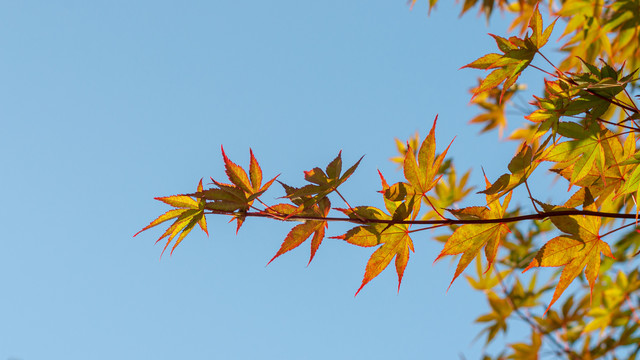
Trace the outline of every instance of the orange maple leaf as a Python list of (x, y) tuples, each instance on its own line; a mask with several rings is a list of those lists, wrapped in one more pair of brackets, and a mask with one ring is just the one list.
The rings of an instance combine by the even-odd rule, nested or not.
[[(510, 230), (505, 223), (490, 223), (488, 224), (466, 224), (457, 228), (447, 241), (443, 249), (434, 262), (446, 255), (452, 255), (463, 254), (458, 264), (453, 278), (449, 286), (450, 287), (457, 278), (477, 255), (481, 248), (485, 246), (485, 255), (488, 262), (487, 271), (489, 270), (496, 256), (500, 244)], [(511, 198), (511, 192), (509, 192), (504, 199), (502, 204), (497, 200), (490, 202), (488, 208), (479, 206), (469, 207), (458, 210), (447, 210), (459, 219), (498, 219), (503, 218)], [(487, 180), (487, 188), (491, 185)]]
[[(307, 220), (302, 224), (296, 225), (287, 235), (280, 248), (267, 265), (281, 255), (299, 246), (304, 242), (312, 235), (310, 260), (309, 258), (309, 265), (314, 257), (316, 252), (325, 236), (325, 230), (328, 226), (327, 220)], [(302, 212), (298, 212), (299, 208), (290, 204), (278, 204), (270, 207), (264, 212), (285, 218), (289, 215), (296, 213), (301, 216), (314, 216), (320, 218), (325, 218), (328, 214), (331, 208), (329, 199), (325, 197), (318, 204), (314, 204), (312, 208), (308, 208)]]
[[(372, 223), (355, 227), (343, 235), (335, 237), (346, 241), (352, 244), (364, 247), (370, 247), (381, 245), (371, 256), (366, 266), (363, 280), (361, 285), (354, 295), (358, 295), (364, 286), (383, 271), (395, 257), (396, 270), (398, 277), (398, 291), (399, 291), (405, 269), (408, 263), (410, 251), (415, 251), (410, 235), (409, 226), (404, 224), (382, 223)], [(389, 215), (376, 207), (363, 206), (350, 209), (338, 209), (353, 219), (372, 219), (392, 221), (398, 221), (405, 220), (411, 216), (414, 198), (407, 202), (399, 203), (385, 199), (386, 209), (394, 215)]]
[[(571, 282), (585, 269), (585, 275), (592, 293), (598, 275), (601, 261), (601, 254), (611, 258), (615, 259), (608, 244), (600, 239), (599, 230), (601, 223), (601, 218), (596, 216), (560, 216), (550, 218), (557, 228), (570, 235), (561, 235), (550, 240), (539, 250), (535, 257), (523, 272), (535, 267), (555, 267), (564, 266), (559, 280), (550, 303), (546, 310), (545, 314), (558, 299)], [(596, 210), (595, 204), (585, 206), (585, 210)], [(564, 208), (554, 208), (554, 210), (562, 209), (568, 210)]]
[[(435, 130), (438, 118), (437, 115), (431, 129), (428, 135), (421, 144), (419, 149), (416, 153), (408, 141), (403, 161), (404, 175), (408, 183), (399, 182), (391, 186), (388, 185), (379, 171), (383, 187), (382, 192), (386, 199), (394, 201), (401, 201), (410, 199), (415, 196), (413, 215), (412, 220), (418, 215), (423, 198), (428, 201), (427, 193), (436, 186), (442, 176), (439, 171), (453, 140), (449, 145), (442, 153), (436, 156), (436, 149)], [(439, 212), (435, 208), (434, 211)]]
[[(167, 242), (162, 251), (161, 256), (176, 236), (178, 236), (171, 250), (171, 254), (180, 243), (193, 228), (197, 223), (208, 236), (206, 220), (204, 212), (206, 200), (202, 199), (194, 200), (190, 195), (179, 195), (154, 198), (176, 208), (161, 215), (144, 228), (134, 235), (135, 236), (144, 231), (172, 219), (177, 218), (174, 223), (170, 226), (156, 242), (157, 243), (167, 236)], [(198, 184), (197, 191), (203, 192), (202, 178)]]
[(217, 188), (208, 189), (204, 191), (200, 190), (194, 195), (210, 201), (206, 203), (206, 210), (228, 212), (234, 212), (232, 221), (237, 220), (236, 234), (244, 222), (245, 216), (245, 212), (252, 206), (253, 202), (267, 190), (271, 186), (278, 176), (275, 177), (262, 186), (262, 171), (251, 149), (250, 150), (250, 159), (249, 176), (242, 167), (231, 161), (226, 155), (222, 146), (221, 148), (225, 167), (225, 171), (232, 184), (224, 184), (211, 179)]

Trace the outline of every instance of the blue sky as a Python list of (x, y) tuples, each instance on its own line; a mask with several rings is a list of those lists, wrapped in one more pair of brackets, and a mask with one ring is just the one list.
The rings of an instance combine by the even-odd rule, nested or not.
[[(342, 191), (352, 204), (379, 205), (377, 168), (394, 183), (402, 178), (388, 158), (396, 155), (393, 138), (405, 139), (418, 130), (424, 138), (438, 113), (437, 144), (441, 150), (456, 136), (450, 152), (460, 171), (473, 167), (472, 184), (482, 184), (480, 165), (493, 179), (503, 173), (516, 145), (498, 141), (496, 132), (478, 137), (479, 127), (466, 124), (477, 111), (468, 105), (470, 89), (481, 72), (458, 68), (495, 48), (487, 32), (505, 34), (509, 21), (496, 14), (490, 27), (472, 12), (459, 19), (459, 5), (443, 1), (428, 18), (426, 5), (419, 2), (411, 12), (403, 1), (289, 1), (210, 1), (4, 2), (0, 12), (0, 99), (0, 131), (3, 247), (0, 253), (0, 360), (63, 359), (427, 359), (480, 358), (483, 340), (472, 341), (482, 328), (472, 323), (487, 307), (483, 296), (472, 291), (462, 277), (446, 292), (455, 268), (448, 259), (432, 264), (442, 247), (426, 233), (418, 234), (399, 294), (394, 269), (386, 270), (354, 297), (372, 249), (358, 248), (327, 238), (308, 268), (308, 243), (265, 266), (279, 247), (290, 225), (251, 218), (239, 232), (224, 218), (209, 217), (210, 238), (195, 230), (172, 255), (159, 259), (162, 245), (153, 245), (161, 230), (131, 236), (168, 208), (152, 197), (193, 191), (200, 178), (224, 180), (220, 144), (234, 162), (247, 166), (251, 146), (268, 178), (280, 173), (280, 179), (292, 185), (302, 185), (302, 171), (325, 165), (341, 150), (346, 165), (365, 155), (361, 166)], [(328, 234), (337, 236), (347, 229), (331, 223)], [(283, 195), (276, 186), (266, 200)]]

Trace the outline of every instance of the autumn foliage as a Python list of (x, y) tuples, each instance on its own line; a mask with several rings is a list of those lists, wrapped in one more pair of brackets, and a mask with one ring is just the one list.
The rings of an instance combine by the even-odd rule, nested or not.
[[(365, 267), (363, 280), (355, 295), (394, 261), (399, 288), (418, 234), (434, 234), (425, 230), (438, 229), (443, 246), (435, 261), (459, 255), (451, 283), (464, 273), (472, 287), (486, 294), (491, 311), (476, 320), (486, 324), (487, 343), (493, 341), (499, 332), (507, 332), (509, 319), (519, 318), (529, 325), (531, 337), (493, 358), (536, 359), (544, 353), (574, 359), (635, 358), (640, 349), (640, 278), (636, 264), (640, 241), (637, 229), (640, 189), (640, 154), (635, 133), (640, 132), (640, 111), (636, 105), (640, 59), (640, 0), (606, 1), (569, 0), (540, 3), (531, 0), (489, 1), (465, 0), (462, 13), (476, 7), (489, 19), (495, 9), (515, 14), (511, 29), (520, 33), (510, 37), (492, 35), (497, 49), (462, 67), (476, 69), (482, 78), (472, 91), (471, 102), (482, 110), (471, 122), (484, 125), (484, 131), (505, 129), (510, 98), (525, 87), (517, 81), (524, 70), (540, 74), (545, 92), (531, 98), (531, 111), (522, 114), (520, 127), (508, 137), (520, 143), (504, 174), (492, 180), (487, 176), (480, 192), (486, 205), (464, 207), (464, 200), (472, 194), (467, 172), (460, 177), (445, 149), (436, 149), (436, 119), (423, 142), (416, 137), (398, 144), (400, 156), (394, 159), (401, 167), (405, 180), (390, 185), (380, 172), (382, 208), (366, 205), (351, 206), (339, 189), (352, 176), (361, 161), (343, 167), (341, 152), (328, 165), (303, 172), (306, 185), (297, 188), (277, 180), (277, 176), (265, 182), (260, 165), (250, 150), (248, 172), (222, 152), (228, 183), (213, 179), (206, 190), (201, 179), (195, 192), (155, 198), (173, 207), (140, 231), (173, 221), (157, 241), (166, 240), (163, 251), (173, 244), (171, 253), (196, 225), (207, 233), (206, 215), (229, 216), (239, 230), (249, 217), (258, 217), (295, 222), (270, 262), (310, 240), (310, 263), (325, 238), (374, 249)], [(570, 193), (568, 202), (553, 204), (541, 202), (529, 189), (528, 180), (536, 171), (562, 180), (555, 185), (566, 187)], [(555, 32), (560, 32), (564, 58), (558, 65), (549, 61), (542, 50)], [(284, 190), (283, 202), (268, 205), (262, 196), (277, 182)], [(351, 222), (352, 228), (342, 234), (327, 235), (328, 222)], [(514, 191), (525, 193), (530, 202), (518, 204), (511, 202)], [(539, 284), (538, 272), (551, 277), (553, 283)], [(577, 283), (578, 290), (567, 292), (571, 283)], [(546, 267), (557, 268), (557, 273), (537, 269)], [(475, 261), (475, 272), (466, 269)], [(437, 1), (428, 0), (429, 11)]]

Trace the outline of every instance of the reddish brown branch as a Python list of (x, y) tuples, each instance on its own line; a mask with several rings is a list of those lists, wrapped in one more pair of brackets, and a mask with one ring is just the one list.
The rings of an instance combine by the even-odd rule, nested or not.
[[(509, 223), (530, 220), (541, 220), (552, 217), (581, 215), (584, 216), (592, 216), (604, 218), (627, 219), (636, 219), (636, 214), (629, 214), (613, 213), (584, 210), (559, 210), (561, 211), (540, 212), (540, 213), (491, 219), (466, 219), (462, 220), (456, 219), (428, 220), (403, 220), (381, 219), (373, 219), (365, 218), (359, 219), (344, 217), (327, 217), (304, 215), (295, 215), (287, 217), (287, 221), (304, 221), (309, 220), (339, 222), (347, 222), (359, 224), (385, 224), (398, 225), (402, 224), (409, 225), (454, 225), (477, 224), (490, 224)], [(271, 218), (282, 221), (284, 219), (277, 214), (262, 212), (247, 212), (243, 214), (247, 217), (258, 217)], [(209, 210), (206, 214), (234, 215), (234, 212), (215, 211)]]

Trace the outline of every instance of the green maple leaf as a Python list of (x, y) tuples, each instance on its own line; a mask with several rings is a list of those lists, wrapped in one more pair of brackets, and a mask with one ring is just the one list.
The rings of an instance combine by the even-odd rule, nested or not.
[[(571, 208), (584, 204), (584, 199), (590, 196), (596, 200), (596, 204), (601, 211), (610, 212), (619, 212), (622, 203), (618, 197), (630, 192), (636, 192), (637, 188), (638, 174), (633, 175), (634, 165), (627, 163), (635, 152), (635, 137), (631, 133), (622, 145), (619, 137), (613, 135), (610, 131), (606, 129), (603, 139), (602, 145), (605, 155), (605, 161), (604, 172), (597, 166), (592, 167), (586, 176), (574, 183), (579, 188), (563, 206)], [(551, 170), (557, 173), (570, 182), (573, 174), (575, 164), (571, 162), (557, 163)]]
[(633, 81), (633, 77), (636, 71), (623, 77), (621, 74), (622, 68), (616, 70), (605, 62), (600, 69), (580, 58), (583, 64), (589, 71), (584, 73), (574, 74), (566, 80), (571, 83), (571, 90), (576, 93), (576, 98), (572, 100), (567, 108), (572, 114), (583, 113), (588, 113), (592, 119), (599, 119), (615, 101), (616, 96), (624, 90), (629, 82)]
[(606, 158), (609, 151), (608, 146), (609, 132), (604, 126), (596, 122), (591, 122), (584, 126), (571, 122), (561, 122), (558, 127), (558, 134), (573, 140), (571, 140), (550, 146), (549, 149), (542, 158), (543, 160), (561, 163), (573, 166), (573, 170), (569, 180), (572, 185), (587, 176), (595, 166), (600, 174), (604, 174), (606, 167)]

